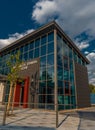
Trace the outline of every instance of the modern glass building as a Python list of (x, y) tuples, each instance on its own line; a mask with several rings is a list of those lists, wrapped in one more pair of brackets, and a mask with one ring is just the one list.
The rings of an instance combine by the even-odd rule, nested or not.
[[(24, 60), (24, 65), (22, 67), (19, 76), (24, 78), (23, 83), (19, 84), (17, 82), (17, 86), (15, 92), (15, 102), (20, 102), (21, 106), (24, 103), (23, 107), (29, 107), (51, 109), (55, 109), (55, 104), (58, 103), (59, 110), (60, 109), (69, 109), (78, 107), (78, 108), (82, 107), (86, 107), (90, 106), (90, 93), (88, 85), (88, 78), (87, 69), (86, 65), (90, 63), (89, 62), (87, 58), (83, 55), (73, 42), (63, 31), (56, 22), (53, 21), (33, 32), (16, 41), (11, 44), (0, 50), (0, 74), (4, 75), (8, 75), (9, 70), (6, 64), (7, 60), (10, 55), (15, 55), (18, 50), (21, 52), (20, 58), (23, 62)], [(7, 87), (5, 88), (4, 101), (8, 101), (9, 88), (9, 84), (7, 82)], [(29, 103), (32, 105), (27, 105), (27, 103)], [(31, 104), (31, 103), (35, 103), (35, 104)]]

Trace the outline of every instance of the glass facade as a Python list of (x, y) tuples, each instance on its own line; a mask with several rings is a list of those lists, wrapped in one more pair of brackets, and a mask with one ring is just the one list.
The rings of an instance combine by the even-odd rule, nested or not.
[(58, 87), (58, 99), (59, 109), (68, 109), (75, 108), (76, 106), (76, 96), (75, 87), (74, 68), (74, 62), (76, 62), (82, 65), (84, 65), (83, 60), (83, 59), (79, 57), (81, 56), (78, 56), (78, 55), (75, 51), (68, 43), (61, 35), (57, 34), (57, 71)]
[[(9, 70), (6, 64), (7, 61), (9, 56), (12, 54), (13, 56), (19, 49), (20, 51), (20, 58), (22, 61), (26, 61), (31, 60), (35, 58), (40, 58), (40, 69), (39, 86), (39, 103), (41, 103), (42, 104), (38, 106), (41, 108), (54, 109), (54, 32), (51, 32), (42, 36), (40, 36), (32, 41), (24, 45), (20, 46), (17, 48), (10, 51), (6, 54), (1, 56), (0, 59), (0, 73), (5, 75), (8, 74)], [(8, 86), (6, 90), (6, 94), (5, 101), (9, 100), (8, 99), (8, 96), (9, 88)], [(6, 85), (9, 86), (9, 85), (10, 84)]]
[[(54, 75), (54, 33), (53, 31), (42, 36), (40, 36), (35, 39), (34, 40), (17, 47), (3, 55), (4, 54), (1, 55), (0, 60), (0, 74), (8, 75), (9, 70), (6, 64), (7, 60), (10, 56), (11, 54), (14, 55), (19, 49), (20, 51), (20, 59), (23, 61), (27, 61), (31, 60), (35, 58), (39, 58), (40, 60), (40, 67), (39, 86), (39, 91), (38, 95), (39, 99), (39, 104), (40, 102), (39, 108), (52, 109), (54, 109), (54, 98), (55, 100), (54, 91), (55, 88)], [(82, 65), (86, 65), (84, 61), (77, 53), (73, 48), (69, 46), (68, 42), (64, 40), (64, 39), (61, 35), (57, 34), (57, 74), (58, 92), (58, 101), (59, 109), (68, 109), (75, 108), (76, 106), (75, 84), (74, 79), (74, 62), (76, 62)], [(9, 88), (9, 84), (8, 83), (8, 87), (6, 90), (6, 96), (5, 101), (9, 100), (8, 99)]]

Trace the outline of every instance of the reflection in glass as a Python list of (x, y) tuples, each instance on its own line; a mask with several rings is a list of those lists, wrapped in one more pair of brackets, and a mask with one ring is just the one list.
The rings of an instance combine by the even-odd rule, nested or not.
[(46, 65), (46, 56), (42, 57), (40, 59), (40, 65), (41, 67), (45, 67)]
[(63, 68), (59, 67), (57, 69), (57, 76), (58, 80), (63, 80)]
[(47, 70), (47, 80), (51, 80), (54, 81), (54, 67), (48, 67)]
[(46, 68), (40, 68), (40, 80), (46, 80), (46, 75), (47, 71), (46, 73)]
[(52, 54), (50, 55), (48, 55), (47, 58), (47, 66), (54, 65), (54, 55)]

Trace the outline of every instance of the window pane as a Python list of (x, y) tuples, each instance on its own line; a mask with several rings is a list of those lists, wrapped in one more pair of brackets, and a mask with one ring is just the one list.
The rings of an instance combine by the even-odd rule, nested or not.
[(41, 46), (41, 56), (46, 55), (46, 44), (45, 46)]
[(36, 40), (35, 41), (35, 48), (39, 47), (40, 45), (40, 38)]
[(40, 80), (46, 80), (46, 68), (40, 68)]
[(70, 91), (69, 82), (64, 82), (65, 88), (65, 94), (70, 94)]
[(45, 35), (46, 36), (42, 36), (41, 41), (41, 45), (45, 44), (47, 41), (47, 36)]
[(46, 94), (46, 82), (44, 81), (40, 81), (39, 86), (39, 94)]
[(64, 68), (67, 69), (68, 69), (68, 58), (64, 58)]
[(48, 34), (48, 42), (53, 41), (54, 41), (54, 32), (52, 32)]
[(28, 51), (28, 46), (30, 45), (26, 44), (24, 47), (24, 52)]
[(54, 83), (51, 79), (50, 81), (47, 81), (47, 94), (54, 94)]
[(69, 80), (69, 71), (64, 69), (64, 80)]
[(48, 67), (47, 70), (47, 80), (51, 80), (54, 81), (54, 67)]
[(28, 53), (24, 53), (24, 60), (25, 62), (28, 58)]
[(30, 43), (29, 49), (34, 49), (34, 41)]
[(40, 65), (41, 67), (45, 67), (46, 65), (46, 56), (42, 57), (40, 59)]
[(54, 52), (54, 42), (53, 42), (49, 44), (48, 45), (48, 53), (50, 53)]
[(23, 51), (24, 46), (23, 45), (20, 49), (20, 53), (22, 54), (24, 50)]
[(54, 65), (54, 55), (52, 54), (53, 55), (48, 55), (47, 58), (47, 66)]
[(32, 50), (30, 51), (29, 52), (29, 59), (33, 59), (33, 50)]
[(65, 41), (63, 41), (64, 45), (63, 46), (64, 52), (64, 56), (67, 56), (68, 57), (69, 52), (69, 48)]
[(69, 46), (69, 57), (71, 60), (73, 56), (72, 53), (73, 55), (72, 50)]
[(35, 58), (39, 57), (39, 48), (35, 49), (34, 53), (35, 51), (34, 56)]
[(59, 67), (58, 66), (57, 71), (58, 80), (63, 80), (63, 68)]

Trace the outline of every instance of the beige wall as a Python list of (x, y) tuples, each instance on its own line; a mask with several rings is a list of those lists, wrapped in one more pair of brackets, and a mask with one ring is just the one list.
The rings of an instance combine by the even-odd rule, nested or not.
[(3, 99), (4, 87), (4, 83), (0, 82), (0, 101), (1, 103)]

